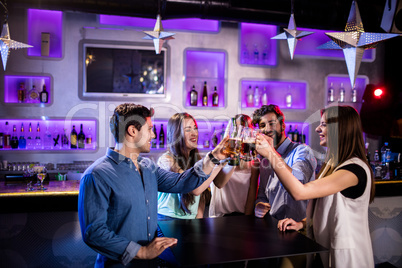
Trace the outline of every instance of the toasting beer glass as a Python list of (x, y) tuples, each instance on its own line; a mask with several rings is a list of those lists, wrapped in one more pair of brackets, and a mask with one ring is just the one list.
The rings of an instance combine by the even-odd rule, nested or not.
[(258, 131), (260, 130), (247, 127), (244, 127), (242, 131), (241, 137), (242, 141), (241, 143), (240, 158), (244, 160), (244, 161), (248, 161), (255, 160), (257, 154), (255, 149), (256, 143), (256, 138)]
[(228, 123), (227, 127), (225, 131), (225, 137), (229, 135), (229, 138), (224, 145), (222, 153), (223, 152), (226, 156), (231, 158), (229, 161), (228, 165), (238, 165), (238, 161), (241, 145), (241, 131), (242, 127), (241, 125), (237, 125), (236, 122), (235, 118), (232, 118)]

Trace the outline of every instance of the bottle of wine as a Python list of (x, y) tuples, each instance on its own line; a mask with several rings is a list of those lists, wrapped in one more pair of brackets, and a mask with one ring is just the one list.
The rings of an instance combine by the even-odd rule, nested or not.
[(27, 146), (26, 140), (24, 136), (24, 126), (22, 122), (21, 124), (21, 128), (20, 135), (19, 139), (18, 144), (19, 149), (26, 149), (26, 144)]
[(40, 131), (40, 125), (38, 121), (37, 126), (37, 133), (35, 138), (35, 142), (34, 149), (42, 149), (42, 143)]
[(354, 87), (351, 92), (352, 97), (351, 95), (351, 101), (354, 103), (358, 102), (357, 101), (357, 91), (355, 87)]
[(332, 81), (328, 90), (328, 103), (330, 103), (334, 102), (334, 92), (333, 83)]
[(258, 86), (256, 86), (254, 92), (254, 107), (259, 107), (260, 105), (260, 92)]
[(203, 92), (203, 103), (202, 101), (203, 106), (208, 106), (208, 94), (207, 87), (207, 83), (208, 82), (204, 81)]
[(157, 148), (157, 143), (156, 139), (157, 135), (156, 125), (153, 125), (153, 130), (155, 137), (156, 138), (152, 139), (151, 143), (151, 147), (153, 148)]
[(212, 105), (216, 107), (217, 106), (219, 105), (219, 96), (217, 91), (217, 87), (215, 85), (214, 90), (214, 92), (212, 96)]
[(75, 126), (74, 124), (71, 132), (70, 135), (70, 148), (73, 149), (77, 149), (77, 132), (75, 128)]
[(28, 92), (28, 96), (29, 102), (34, 103), (38, 103), (39, 101), (39, 92), (37, 90), (35, 85), (33, 85), (31, 90)]
[(34, 142), (32, 130), (32, 125), (30, 122), (29, 126), (28, 133), (26, 140), (26, 148), (29, 149), (33, 149), (34, 147)]
[(212, 147), (215, 148), (217, 146), (218, 142), (218, 138), (216, 133), (216, 129), (214, 127), (213, 132), (213, 134), (211, 139), (212, 143)]
[(48, 101), (48, 93), (46, 89), (46, 85), (44, 83), (42, 91), (40, 94), (40, 102), (43, 103), (47, 103)]
[(197, 106), (198, 104), (198, 93), (195, 89), (195, 85), (193, 85), (191, 90), (190, 93), (190, 105), (193, 106)]
[(78, 148), (81, 149), (85, 149), (85, 135), (83, 131), (83, 124), (81, 124), (80, 127), (80, 131), (78, 135)]
[(164, 133), (163, 124), (161, 124), (159, 136), (159, 148), (164, 148), (165, 146), (165, 137)]
[(342, 82), (339, 90), (339, 102), (345, 102), (345, 90)]
[(246, 99), (247, 107), (251, 107), (253, 106), (254, 94), (253, 89), (252, 91), (252, 87), (250, 84), (249, 87), (246, 93)]
[(63, 149), (68, 149), (69, 147), (69, 140), (66, 133), (66, 129), (63, 129), (63, 134), (61, 138), (61, 145)]
[(292, 125), (289, 125), (289, 129), (287, 135), (290, 140), (293, 141), (293, 136), (294, 132), (292, 130)]
[(295, 129), (293, 133), (293, 142), (299, 142), (299, 132), (297, 128), (297, 125), (295, 125)]
[(4, 139), (4, 148), (6, 149), (10, 149), (11, 147), (11, 137), (10, 132), (9, 125), (8, 121), (5, 122)]
[(17, 89), (18, 101), (19, 103), (23, 103), (26, 102), (26, 92), (25, 85), (24, 83), (20, 83), (20, 86), (18, 90)]
[(11, 139), (11, 148), (14, 149), (18, 149), (19, 140), (18, 139), (17, 134), (17, 130), (16, 125), (13, 125), (13, 133)]
[(88, 130), (85, 140), (86, 146), (87, 144), (89, 148), (92, 144), (92, 134), (91, 127), (89, 127)]
[(267, 91), (265, 86), (264, 86), (262, 95), (261, 100), (261, 104), (264, 105), (268, 105), (268, 96)]

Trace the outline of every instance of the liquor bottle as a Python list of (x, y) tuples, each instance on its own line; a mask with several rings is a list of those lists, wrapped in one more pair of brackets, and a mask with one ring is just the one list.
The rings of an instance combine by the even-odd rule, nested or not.
[(38, 103), (39, 101), (39, 92), (37, 90), (35, 85), (33, 85), (31, 90), (28, 92), (28, 96), (29, 102), (34, 103)]
[(204, 138), (203, 147), (205, 148), (209, 148), (210, 146), (210, 142), (208, 134), (205, 134)]
[(295, 129), (293, 133), (293, 142), (299, 142), (299, 132), (297, 128), (297, 125), (295, 125)]
[(259, 52), (257, 44), (254, 44), (254, 49), (253, 53), (254, 57), (254, 62), (258, 62), (259, 58)]
[(222, 126), (220, 136), (220, 140), (221, 142), (224, 138), (225, 132), (225, 126), (223, 123)]
[(289, 125), (289, 130), (287, 135), (290, 140), (293, 141), (293, 136), (294, 132), (292, 130), (292, 125)]
[(29, 126), (28, 133), (26, 140), (26, 148), (29, 149), (34, 149), (34, 143), (32, 131), (32, 125), (30, 122)]
[(354, 87), (351, 92), (351, 101), (354, 103), (358, 102), (357, 101), (357, 91), (355, 87)]
[(193, 85), (191, 90), (190, 93), (190, 105), (193, 106), (197, 106), (198, 104), (198, 93), (195, 89), (195, 85)]
[(151, 143), (151, 147), (153, 148), (157, 148), (157, 143), (156, 139), (157, 135), (156, 125), (153, 125), (153, 130), (155, 137), (156, 138), (152, 139)]
[(332, 81), (328, 90), (328, 103), (330, 103), (334, 102), (334, 92), (333, 83)]
[(18, 100), (19, 103), (23, 103), (26, 102), (26, 92), (25, 85), (24, 83), (20, 83), (19, 89), (17, 90)]
[(83, 124), (81, 124), (80, 127), (80, 131), (78, 135), (78, 148), (81, 149), (85, 149), (85, 135), (83, 131)]
[(43, 141), (43, 148), (46, 150), (51, 150), (52, 148), (52, 136), (48, 126), (46, 126), (46, 129)]
[(61, 139), (61, 145), (63, 149), (68, 149), (69, 147), (69, 140), (66, 133), (66, 129), (63, 129), (63, 133)]
[(52, 138), (53, 136), (53, 149), (60, 149), (62, 146), (61, 141), (60, 134), (55, 126), (53, 133)]
[(268, 56), (269, 52), (267, 44), (265, 44), (264, 47), (264, 49), (262, 53), (262, 61), (265, 65), (266, 64), (268, 60)]
[(242, 54), (241, 63), (248, 63), (249, 59), (249, 54), (247, 44), (245, 44), (243, 45)]
[(48, 101), (48, 92), (46, 90), (46, 86), (44, 83), (42, 91), (40, 94), (40, 102), (43, 103), (47, 103)]
[(214, 88), (214, 92), (212, 96), (212, 105), (216, 107), (217, 106), (219, 105), (219, 96), (217, 92), (217, 88), (216, 85)]
[(339, 102), (345, 102), (345, 90), (342, 82), (339, 90)]
[(4, 134), (2, 130), (1, 131), (1, 126), (0, 128), (0, 149), (3, 149), (4, 147)]
[(91, 148), (92, 142), (92, 134), (91, 129), (89, 126), (88, 131), (86, 137), (85, 142), (89, 149), (90, 146)]
[(42, 149), (42, 142), (40, 132), (40, 125), (38, 121), (37, 126), (37, 133), (35, 139), (35, 145), (34, 149)]
[(254, 107), (259, 107), (260, 105), (260, 92), (258, 86), (256, 86), (254, 92)]
[(164, 133), (163, 124), (161, 124), (159, 136), (159, 148), (164, 148), (165, 146), (165, 137)]
[(291, 108), (292, 106), (292, 98), (291, 91), (291, 87), (289, 84), (288, 89), (288, 91), (285, 98), (286, 106), (287, 108)]
[(203, 100), (202, 105), (204, 106), (208, 106), (208, 96), (207, 87), (207, 83), (208, 82), (204, 81), (203, 92)]
[(6, 149), (10, 149), (11, 147), (11, 137), (10, 132), (9, 125), (8, 121), (5, 122), (4, 139), (4, 148)]
[(21, 124), (21, 128), (20, 135), (19, 139), (18, 144), (19, 149), (26, 149), (26, 147), (27, 143), (25, 138), (24, 135), (24, 126), (22, 122)]
[(17, 134), (17, 130), (16, 125), (13, 125), (13, 133), (12, 135), (10, 144), (12, 149), (18, 149), (19, 140), (18, 139)]
[(268, 105), (268, 97), (266, 87), (264, 86), (262, 95), (261, 100), (261, 104), (264, 105)]
[(385, 142), (383, 146), (381, 148), (381, 155), (382, 173), (382, 179), (385, 180), (389, 180), (390, 178), (390, 166), (389, 168), (391, 157), (391, 151), (387, 141)]
[(70, 148), (73, 149), (77, 149), (77, 135), (78, 137), (77, 133), (75, 129), (75, 125), (74, 124), (71, 132), (70, 135)]
[(252, 89), (252, 86), (250, 85), (246, 93), (246, 99), (247, 105), (248, 107), (252, 107), (253, 105), (254, 97), (254, 93)]
[(374, 173), (374, 177), (377, 179), (382, 179), (382, 169), (379, 154), (378, 150), (375, 150), (374, 157), (374, 167), (373, 169)]
[(212, 143), (212, 147), (215, 148), (217, 146), (218, 142), (218, 138), (216, 133), (216, 129), (214, 127), (213, 132), (213, 134), (211, 139)]

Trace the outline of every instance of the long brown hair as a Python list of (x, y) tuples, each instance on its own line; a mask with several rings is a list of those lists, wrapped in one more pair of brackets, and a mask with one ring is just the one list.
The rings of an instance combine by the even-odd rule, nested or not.
[(326, 176), (331, 174), (335, 168), (350, 158), (356, 157), (362, 160), (369, 167), (371, 183), (370, 202), (373, 201), (375, 193), (374, 176), (366, 157), (361, 121), (358, 112), (353, 107), (347, 106), (332, 106), (321, 110), (321, 115), (325, 115), (327, 126), (327, 153), (324, 165), (322, 167), (318, 175), (319, 177), (330, 160), (331, 160), (331, 166), (324, 175)]
[[(175, 113), (169, 120), (167, 126), (167, 137), (168, 149), (174, 159), (176, 164), (183, 170), (186, 170), (194, 166), (197, 161), (201, 159), (199, 152), (197, 148), (193, 149), (188, 152), (185, 145), (183, 125), (185, 119), (192, 119), (197, 127), (197, 122), (190, 114), (186, 113)], [(187, 213), (191, 213), (188, 208), (189, 205), (195, 203), (195, 199), (193, 194), (188, 193), (186, 194), (180, 194), (180, 207), (183, 212)]]

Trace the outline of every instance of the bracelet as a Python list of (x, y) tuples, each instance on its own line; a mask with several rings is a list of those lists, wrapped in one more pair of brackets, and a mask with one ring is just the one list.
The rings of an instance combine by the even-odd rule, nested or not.
[(208, 154), (209, 159), (213, 162), (212, 163), (216, 164), (214, 165), (219, 165), (220, 163), (220, 162), (217, 158), (216, 159), (213, 155), (211, 150)]

